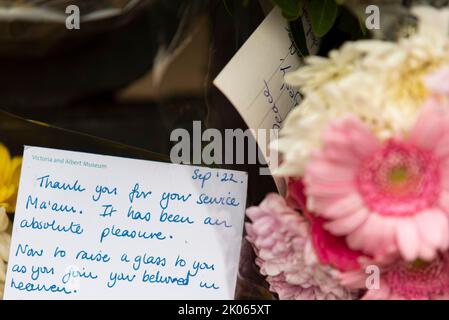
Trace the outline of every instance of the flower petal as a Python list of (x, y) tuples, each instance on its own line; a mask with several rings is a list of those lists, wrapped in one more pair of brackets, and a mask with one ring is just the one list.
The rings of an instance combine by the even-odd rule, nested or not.
[(327, 182), (337, 182), (352, 181), (354, 178), (355, 168), (340, 165), (322, 160), (318, 154), (316, 157), (313, 157), (307, 166), (306, 169), (304, 182), (309, 183), (312, 181)]
[(347, 238), (347, 242), (350, 248), (356, 250), (361, 250), (371, 255), (376, 255), (379, 260), (383, 259), (385, 254), (389, 254), (390, 247), (395, 244), (396, 223), (396, 219), (382, 216), (376, 213), (372, 213), (366, 222), (350, 234)]
[(428, 243), (422, 242), (420, 248), (419, 253), (419, 257), (424, 260), (426, 261), (430, 261), (436, 258), (437, 254), (437, 251), (432, 246), (427, 244)]
[(416, 146), (425, 150), (432, 150), (436, 148), (445, 134), (448, 127), (448, 119), (446, 110), (439, 102), (434, 99), (430, 99), (422, 109), (413, 128), (410, 133), (409, 141)]
[(366, 287), (366, 281), (367, 275), (359, 270), (354, 270), (356, 271), (351, 271), (345, 272), (340, 275), (340, 281), (342, 285), (351, 289), (357, 289)]
[(449, 135), (447, 132), (441, 139), (438, 144), (433, 151), (435, 156), (440, 159), (446, 159), (449, 155)]
[(363, 206), (363, 201), (357, 193), (353, 193), (341, 199), (338, 199), (335, 203), (331, 205), (324, 211), (319, 214), (329, 219), (338, 219), (360, 210)]
[(411, 218), (402, 218), (400, 222), (397, 225), (397, 231), (396, 236), (399, 249), (401, 254), (405, 260), (410, 261), (415, 260), (418, 256), (419, 251), (420, 247), (420, 240), (418, 234), (418, 230), (415, 225), (415, 221)]
[(354, 213), (344, 217), (325, 224), (324, 228), (333, 234), (337, 236), (341, 236), (346, 235), (350, 233), (357, 228), (363, 223), (364, 223), (369, 216), (369, 213), (367, 209), (363, 208), (358, 211)]
[[(444, 67), (433, 73), (424, 78), (424, 82), (428, 89), (435, 93), (443, 95), (449, 95), (449, 85), (448, 87), (449, 79), (449, 67)], [(435, 17), (433, 14), (428, 17), (432, 20), (432, 26), (435, 22), (434, 21)], [(447, 25), (447, 19), (444, 19), (446, 23)]]
[(439, 197), (438, 202), (439, 207), (448, 215), (449, 215), (449, 191), (442, 190)]
[(448, 217), (444, 215), (441, 211), (435, 209), (433, 210), (427, 210), (418, 214), (414, 217), (420, 236), (433, 247), (442, 250), (446, 250), (449, 245), (446, 240), (445, 234), (449, 233), (449, 221)]
[(346, 139), (344, 140), (346, 148), (341, 148), (341, 153), (352, 154), (360, 159), (363, 159), (372, 154), (379, 147), (379, 143), (376, 138), (365, 124), (357, 117), (352, 114), (342, 119), (331, 123), (328, 130), (325, 134), (325, 148), (328, 146), (332, 146), (335, 142), (336, 137), (339, 137), (340, 134), (344, 134)]

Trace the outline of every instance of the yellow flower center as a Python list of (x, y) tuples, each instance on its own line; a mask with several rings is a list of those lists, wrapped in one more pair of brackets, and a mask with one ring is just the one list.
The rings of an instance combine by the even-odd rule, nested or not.
[(407, 168), (403, 166), (399, 166), (392, 169), (391, 170), (389, 174), (389, 179), (391, 183), (396, 184), (400, 184), (405, 182), (408, 176), (407, 173)]
[(417, 259), (410, 263), (410, 268), (413, 269), (421, 269), (425, 268), (431, 264), (430, 262), (421, 259)]
[(428, 95), (428, 91), (423, 81), (424, 77), (428, 75), (440, 66), (443, 61), (439, 59), (422, 61), (415, 61), (411, 58), (407, 59), (407, 63), (398, 67), (396, 72), (387, 80), (388, 85), (387, 88), (390, 88), (390, 93), (393, 99), (400, 102), (409, 101), (418, 104), (422, 103)]

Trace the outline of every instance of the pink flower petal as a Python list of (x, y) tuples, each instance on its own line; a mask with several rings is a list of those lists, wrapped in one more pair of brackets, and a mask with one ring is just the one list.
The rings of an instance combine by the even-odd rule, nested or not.
[(337, 164), (331, 163), (324, 161), (319, 157), (313, 157), (307, 166), (304, 179), (307, 184), (311, 180), (321, 182), (337, 182), (352, 181), (354, 178), (354, 168), (342, 166)]
[(449, 160), (445, 160), (440, 163), (440, 167), (441, 175), (440, 180), (441, 188), (445, 190), (445, 191), (449, 191)]
[(449, 222), (448, 217), (444, 215), (441, 211), (435, 209), (433, 210), (427, 210), (418, 214), (414, 217), (420, 236), (433, 247), (442, 250), (446, 250), (449, 244), (445, 242), (446, 238), (445, 236), (449, 231)]
[(440, 250), (447, 250), (449, 242), (449, 232), (444, 232), (443, 235), (444, 239), (443, 237), (442, 243), (443, 243), (447, 245)]
[(277, 225), (273, 218), (268, 216), (266, 217), (260, 218), (256, 220), (253, 224), (253, 229), (261, 236), (267, 236), (269, 235), (276, 230)]
[(355, 271), (350, 271), (342, 273), (340, 276), (340, 281), (342, 285), (348, 288), (353, 289), (365, 288), (366, 286), (366, 281), (367, 275), (359, 270), (353, 270)]
[(383, 256), (388, 253), (389, 248), (395, 241), (396, 223), (394, 218), (382, 217), (377, 214), (370, 214), (368, 220), (362, 225), (350, 234), (347, 238), (348, 245), (351, 249), (362, 250), (366, 253), (378, 256), (378, 259), (383, 259)]
[(364, 206), (363, 201), (358, 194), (354, 192), (343, 198), (338, 200), (333, 204), (329, 206), (326, 210), (321, 212), (321, 215), (327, 218), (332, 219), (338, 219), (360, 210)]
[(364, 208), (354, 213), (344, 217), (325, 224), (324, 228), (333, 234), (337, 236), (341, 236), (346, 235), (350, 233), (357, 228), (363, 223), (365, 222), (369, 215), (369, 213), (367, 209)]
[(343, 128), (344, 124), (344, 120), (341, 119), (334, 122), (332, 122), (324, 132), (323, 139), (325, 147), (324, 149), (331, 148), (335, 147), (335, 150), (340, 152), (341, 156), (345, 156), (349, 153), (353, 156), (351, 148), (351, 142), (348, 138), (347, 131)]
[(313, 212), (318, 215), (320, 215), (320, 212), (326, 212), (328, 209), (330, 207), (336, 203), (344, 198), (344, 196), (335, 196), (331, 197), (327, 196), (328, 197), (319, 196), (320, 197), (316, 196), (312, 197), (309, 197), (307, 203), (307, 207), (308, 211)]
[(441, 209), (448, 215), (449, 215), (449, 191), (443, 190), (442, 192), (441, 190), (440, 196), (438, 200), (438, 204)]
[(346, 183), (341, 183), (337, 185), (327, 185), (320, 183), (315, 183), (308, 185), (306, 189), (306, 193), (308, 196), (312, 196), (316, 195), (321, 196), (345, 196), (348, 194), (354, 193), (356, 190), (354, 184), (350, 182)]
[(326, 159), (332, 162), (334, 162), (340, 165), (347, 166), (358, 166), (361, 160), (360, 158), (354, 156), (354, 154), (350, 153), (343, 153), (341, 147), (336, 145), (328, 145), (324, 151), (324, 155)]
[(251, 220), (255, 220), (265, 215), (265, 212), (258, 207), (251, 207), (246, 210), (247, 217), (248, 216)]
[(417, 228), (415, 225), (415, 221), (411, 218), (402, 218), (400, 222), (397, 226), (397, 241), (400, 252), (404, 259), (408, 261), (412, 261), (416, 259), (418, 255), (420, 247), (420, 241)]
[(413, 128), (410, 133), (409, 141), (416, 146), (426, 150), (433, 150), (438, 146), (448, 127), (448, 119), (446, 111), (439, 102), (431, 98), (422, 109)]
[(342, 271), (347, 271), (361, 268), (358, 262), (358, 260), (362, 254), (358, 251), (351, 250), (347, 245), (344, 237), (337, 237), (331, 234), (323, 228), (323, 224), (326, 222), (324, 219), (311, 216), (311, 223), (312, 221), (311, 231), (312, 243), (319, 260), (323, 264), (329, 264), (337, 268)]
[(357, 117), (351, 114), (344, 118), (336, 121), (331, 124), (329, 129), (325, 136), (325, 143), (329, 143), (331, 145), (335, 143), (335, 137), (339, 137), (341, 134), (345, 135), (345, 144), (346, 148), (341, 148), (341, 152), (347, 154), (352, 154), (362, 160), (373, 153), (377, 149), (379, 148), (379, 143), (376, 138), (365, 124)]
[(449, 135), (447, 131), (444, 136), (440, 139), (438, 144), (433, 151), (435, 156), (436, 157), (440, 159), (446, 159), (449, 155)]
[(424, 242), (422, 242), (419, 251), (419, 257), (423, 259), (423, 260), (430, 261), (436, 258), (437, 254), (437, 251), (431, 246)]
[(365, 125), (359, 120), (357, 124), (358, 131), (351, 132), (352, 148), (355, 152), (361, 159), (365, 159), (371, 155), (380, 147), (380, 143), (378, 141)]
[(449, 95), (449, 67), (445, 67), (440, 69), (439, 69), (424, 78), (424, 82), (427, 88), (433, 93), (443, 95)]

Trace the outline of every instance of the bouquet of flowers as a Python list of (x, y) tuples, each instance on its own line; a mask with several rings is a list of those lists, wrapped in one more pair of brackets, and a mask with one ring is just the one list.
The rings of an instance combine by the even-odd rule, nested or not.
[(277, 173), (288, 181), (288, 192), (286, 197), (270, 193), (260, 205), (246, 210), (251, 222), (246, 225), (247, 237), (257, 253), (256, 263), (273, 291), (282, 299), (449, 299), (449, 37), (449, 10), (421, 6), (411, 9), (417, 20), (416, 27), (404, 29), (397, 41), (367, 40), (347, 42), (339, 49), (331, 51), (328, 57), (307, 57), (304, 66), (286, 76), (286, 81), (300, 89), (305, 97), (300, 105), (289, 114), (277, 144), (284, 159)]

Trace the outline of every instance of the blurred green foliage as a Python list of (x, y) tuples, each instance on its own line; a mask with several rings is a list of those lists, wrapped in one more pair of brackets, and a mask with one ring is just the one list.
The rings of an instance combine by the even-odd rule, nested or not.
[(363, 23), (359, 19), (346, 5), (345, 0), (271, 0), (274, 4), (281, 8), (284, 16), (289, 22), (297, 46), (303, 56), (309, 55), (310, 53), (305, 45), (306, 41), (305, 31), (302, 22), (303, 15), (307, 14), (311, 25), (314, 36), (320, 40), (320, 46), (319, 55), (326, 55), (331, 50), (338, 47), (346, 41), (357, 40), (368, 36)]
[(288, 20), (293, 21), (301, 17), (303, 13), (303, 8), (305, 8), (309, 14), (313, 30), (316, 36), (322, 37), (328, 33), (334, 25), (339, 12), (339, 7), (338, 0), (273, 0), (274, 3), (282, 9), (283, 14)]

